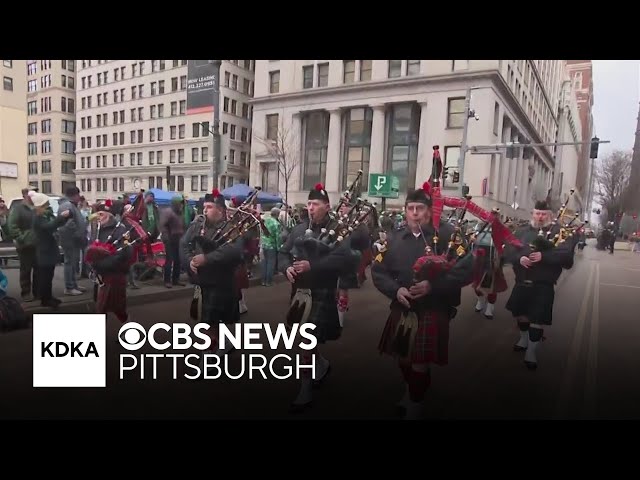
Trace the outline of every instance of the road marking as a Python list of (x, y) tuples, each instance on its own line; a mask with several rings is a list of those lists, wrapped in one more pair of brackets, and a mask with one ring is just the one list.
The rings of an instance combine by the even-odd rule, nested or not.
[(640, 286), (636, 286), (620, 284), (606, 283), (600, 283), (600, 285), (612, 286), (623, 287), (640, 289)]
[(599, 289), (600, 269), (598, 264), (595, 271), (592, 311), (590, 329), (590, 335), (588, 348), (586, 374), (585, 393), (585, 407), (584, 411), (586, 419), (594, 419), (596, 415), (596, 409), (597, 399), (596, 392), (598, 349), (599, 319)]
[(563, 418), (567, 409), (572, 385), (579, 357), (587, 315), (587, 307), (589, 298), (589, 292), (593, 283), (595, 268), (597, 264), (593, 263), (590, 266), (590, 270), (581, 307), (579, 313), (567, 361), (560, 393), (556, 410), (556, 417)]

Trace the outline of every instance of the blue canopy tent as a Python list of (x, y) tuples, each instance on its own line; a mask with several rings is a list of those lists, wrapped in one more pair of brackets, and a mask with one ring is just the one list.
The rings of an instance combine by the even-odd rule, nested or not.
[[(178, 192), (172, 192), (163, 190), (161, 189), (153, 188), (148, 190), (144, 193), (150, 192), (154, 194), (155, 201), (158, 206), (169, 206), (172, 198), (178, 195), (183, 195)], [(192, 199), (188, 199), (188, 204), (191, 206), (196, 206), (198, 200)], [(131, 195), (129, 200), (133, 201), (135, 199), (136, 195)]]
[[(244, 201), (250, 193), (255, 189), (245, 184), (237, 183), (221, 192), (225, 199), (229, 200), (234, 197), (240, 201)], [(279, 196), (270, 194), (263, 191), (259, 191), (257, 200), (259, 204), (268, 204), (281, 203), (283, 199)]]

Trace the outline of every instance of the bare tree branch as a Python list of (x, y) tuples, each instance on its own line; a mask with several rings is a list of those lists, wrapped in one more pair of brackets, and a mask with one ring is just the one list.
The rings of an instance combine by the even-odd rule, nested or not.
[(595, 174), (596, 185), (599, 202), (605, 209), (602, 220), (604, 223), (615, 216), (615, 214), (624, 209), (625, 197), (628, 189), (631, 166), (632, 152), (619, 150), (615, 150), (601, 160), (597, 166)]
[(284, 179), (285, 192), (284, 190), (285, 203), (289, 206), (288, 197), (289, 183), (294, 172), (298, 167), (300, 163), (300, 157), (296, 133), (284, 126), (282, 122), (278, 125), (277, 132), (271, 138), (267, 138), (267, 134), (262, 136), (255, 135), (256, 140), (264, 147), (264, 151), (260, 155), (270, 157), (276, 163), (278, 175), (278, 186), (280, 183), (280, 178)]

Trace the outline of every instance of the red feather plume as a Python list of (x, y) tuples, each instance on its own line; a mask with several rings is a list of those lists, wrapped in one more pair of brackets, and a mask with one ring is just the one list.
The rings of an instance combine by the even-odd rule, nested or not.
[(431, 186), (429, 182), (424, 182), (422, 188), (429, 197), (431, 194)]
[(112, 201), (111, 199), (107, 199), (105, 202), (105, 207), (111, 207), (112, 205)]
[(319, 191), (324, 190), (324, 187), (322, 183), (317, 183), (314, 188), (315, 188), (315, 190)]
[(215, 187), (212, 191), (212, 195), (215, 197), (218, 197), (220, 194), (219, 190), (216, 188)]

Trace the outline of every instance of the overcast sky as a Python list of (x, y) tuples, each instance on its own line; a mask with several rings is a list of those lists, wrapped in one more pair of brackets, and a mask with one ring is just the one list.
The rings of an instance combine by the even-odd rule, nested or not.
[(610, 140), (611, 144), (604, 144), (600, 146), (599, 157), (614, 149), (632, 150), (634, 143), (640, 97), (640, 60), (593, 60), (593, 70), (594, 98), (593, 115), (596, 135), (602, 140)]

